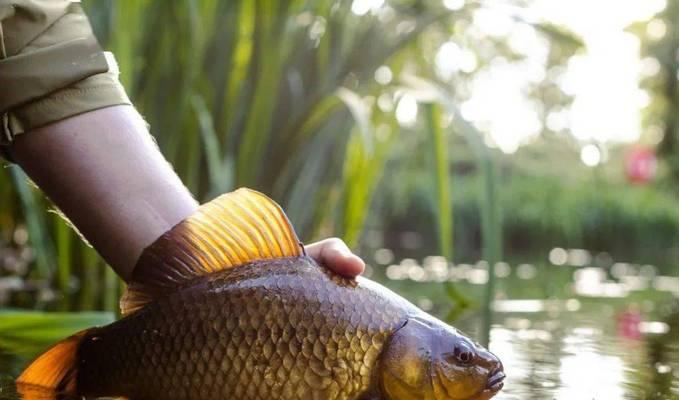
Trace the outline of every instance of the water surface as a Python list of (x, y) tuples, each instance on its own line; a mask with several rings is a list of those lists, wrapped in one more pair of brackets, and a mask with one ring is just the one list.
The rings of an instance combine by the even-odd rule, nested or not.
[[(620, 296), (620, 289), (608, 290), (614, 286), (630, 280), (629, 276), (601, 283), (599, 288), (591, 282), (597, 281), (586, 275), (585, 293), (603, 293), (599, 296), (577, 296), (577, 278), (583, 273), (557, 273), (538, 267), (533, 275), (517, 278), (514, 272), (498, 282), (490, 349), (503, 360), (507, 376), (505, 387), (495, 399), (502, 400), (608, 400), (627, 399), (642, 400), (679, 399), (679, 308), (671, 293), (672, 285), (660, 290), (627, 291)], [(435, 315), (445, 318), (449, 307), (440, 283), (424, 280), (420, 282), (394, 280), (376, 277)], [(28, 344), (16, 349), (0, 349), (0, 400), (18, 400), (12, 382), (27, 362), (48, 344)], [(453, 324), (473, 337), (478, 337), (479, 311), (466, 314)], [(482, 279), (470, 268), (469, 279), (459, 279), (458, 286), (473, 297), (483, 290)], [(650, 287), (663, 287), (655, 282)], [(555, 296), (543, 301), (550, 293)]]

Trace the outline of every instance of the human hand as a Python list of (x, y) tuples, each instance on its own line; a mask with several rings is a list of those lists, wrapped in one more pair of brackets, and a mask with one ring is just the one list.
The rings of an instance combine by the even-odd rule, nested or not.
[(349, 277), (354, 277), (363, 273), (365, 266), (364, 261), (356, 255), (352, 253), (346, 244), (340, 238), (328, 238), (305, 246), (307, 254), (319, 262), (330, 268), (339, 274)]

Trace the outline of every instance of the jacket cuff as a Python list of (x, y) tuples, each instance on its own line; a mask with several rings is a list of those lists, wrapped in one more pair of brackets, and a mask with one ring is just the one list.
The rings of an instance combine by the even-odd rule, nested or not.
[(34, 1), (24, 0), (0, 1), (0, 88), (0, 145), (10, 145), (15, 136), (68, 117), (109, 106), (131, 103), (118, 79), (118, 71), (113, 56), (102, 51), (93, 34), (89, 22), (80, 5), (76, 2), (64, 0)]

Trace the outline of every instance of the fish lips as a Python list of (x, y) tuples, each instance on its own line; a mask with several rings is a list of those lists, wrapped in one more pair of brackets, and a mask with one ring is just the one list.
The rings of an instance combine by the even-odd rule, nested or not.
[(503, 382), (506, 376), (501, 368), (492, 373), (489, 378), (486, 389), (487, 390), (495, 391), (496, 392), (502, 389), (504, 382)]
[(488, 381), (485, 389), (481, 391), (480, 395), (478, 396), (478, 400), (486, 400), (491, 398), (499, 392), (503, 388), (504, 384), (504, 380), (506, 376), (502, 368), (499, 368), (489, 375)]

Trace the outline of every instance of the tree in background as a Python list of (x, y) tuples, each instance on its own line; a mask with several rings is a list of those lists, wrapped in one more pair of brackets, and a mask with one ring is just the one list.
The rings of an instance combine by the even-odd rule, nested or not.
[(636, 25), (631, 28), (641, 40), (644, 63), (642, 84), (651, 97), (650, 105), (646, 108), (644, 119), (645, 136), (646, 140), (653, 144), (657, 144), (658, 152), (664, 161), (673, 189), (679, 181), (679, 88), (677, 84), (679, 79), (679, 3), (675, 1), (668, 1), (665, 10), (646, 23)]

